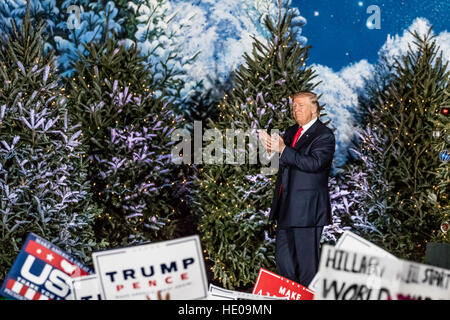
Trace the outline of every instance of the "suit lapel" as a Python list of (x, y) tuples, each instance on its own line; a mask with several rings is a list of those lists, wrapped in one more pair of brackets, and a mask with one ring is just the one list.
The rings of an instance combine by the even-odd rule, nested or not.
[[(298, 150), (300, 147), (309, 141), (315, 136), (315, 132), (321, 123), (319, 119), (310, 127), (308, 131), (303, 134), (298, 140), (294, 146), (294, 149)], [(287, 191), (289, 187), (289, 175), (290, 167), (283, 167), (281, 171), (281, 183), (283, 187), (284, 193), (283, 191), (281, 197), (287, 196)], [(291, 148), (293, 140), (295, 137), (295, 135), (299, 128), (298, 123), (292, 128), (292, 132), (288, 136), (288, 143)]]
[[(303, 134), (301, 136), (298, 140), (294, 146), (294, 149), (298, 150), (304, 144), (308, 141), (310, 141), (314, 136), (315, 131), (317, 128), (319, 124), (320, 120), (318, 118), (315, 123)], [(299, 126), (298, 123), (296, 127), (298, 131)], [(293, 139), (292, 137), (291, 144), (292, 144)]]
[(290, 147), (292, 146), (292, 143), (295, 137), (295, 135), (299, 128), (299, 126), (300, 125), (296, 124), (291, 128), (291, 132), (289, 134), (287, 140), (289, 148)]

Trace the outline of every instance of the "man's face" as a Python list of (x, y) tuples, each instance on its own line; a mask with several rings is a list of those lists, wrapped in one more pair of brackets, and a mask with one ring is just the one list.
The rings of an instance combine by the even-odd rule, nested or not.
[(312, 104), (309, 97), (305, 96), (299, 96), (301, 97), (296, 97), (293, 101), (293, 112), (294, 118), (299, 125), (302, 126), (309, 122), (316, 116), (315, 111), (316, 113), (316, 107), (312, 105)]

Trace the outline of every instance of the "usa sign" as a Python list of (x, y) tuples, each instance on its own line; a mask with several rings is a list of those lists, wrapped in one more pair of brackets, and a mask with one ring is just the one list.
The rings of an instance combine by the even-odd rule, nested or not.
[(71, 287), (71, 282), (72, 278), (91, 274), (92, 270), (83, 265), (61, 249), (44, 239), (30, 232), (7, 277), (0, 290), (0, 294), (6, 297), (21, 300), (69, 300), (73, 299)]
[(191, 236), (178, 239), (123, 248), (109, 250), (93, 253), (93, 258), (95, 270), (98, 277), (101, 296), (108, 300), (156, 300), (158, 291), (164, 295), (170, 292), (170, 299), (199, 299), (206, 298), (208, 292), (206, 275), (199, 236)]
[(259, 274), (252, 293), (258, 295), (262, 295), (276, 297), (284, 297), (290, 300), (313, 300), (314, 296), (314, 292), (306, 287), (303, 286), (293, 281), (280, 276), (263, 268), (260, 268)]

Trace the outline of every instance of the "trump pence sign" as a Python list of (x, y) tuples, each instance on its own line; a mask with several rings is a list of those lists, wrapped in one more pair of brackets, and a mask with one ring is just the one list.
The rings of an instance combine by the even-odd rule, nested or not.
[(158, 291), (162, 292), (164, 297), (167, 292), (172, 300), (187, 299), (199, 299), (206, 298), (208, 292), (206, 275), (199, 236), (191, 236), (172, 240), (98, 252), (93, 252), (94, 267), (99, 280), (99, 287), (102, 297), (108, 300), (129, 300), (156, 299)]

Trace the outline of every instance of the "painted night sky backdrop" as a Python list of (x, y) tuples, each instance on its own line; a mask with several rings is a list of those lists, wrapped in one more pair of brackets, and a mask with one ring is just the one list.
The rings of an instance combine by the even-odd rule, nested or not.
[[(337, 146), (334, 165), (340, 166), (347, 161), (347, 151), (355, 137), (354, 133), (359, 126), (358, 120), (355, 115), (359, 109), (358, 95), (364, 87), (364, 79), (372, 79), (373, 69), (381, 54), (385, 55), (392, 64), (395, 56), (407, 53), (408, 43), (412, 44), (413, 36), (406, 31), (416, 30), (423, 36), (431, 25), (438, 45), (442, 51), (445, 60), (450, 61), (450, 33), (447, 32), (450, 12), (450, 0), (439, 1), (435, 0), (424, 1), (412, 0), (372, 0), (368, 1), (352, 0), (292, 0), (291, 6), (297, 8), (300, 14), (307, 22), (302, 28), (301, 34), (307, 39), (307, 44), (312, 46), (308, 60), (308, 64), (312, 64), (318, 75), (317, 79), (323, 82), (314, 90), (321, 95), (321, 103), (325, 104), (326, 118), (331, 120), (330, 126), (336, 128)], [(372, 5), (377, 5), (380, 10), (380, 29), (371, 29), (367, 28), (367, 22), (373, 11), (367, 12), (367, 8)]]
[[(298, 8), (302, 16), (306, 18), (307, 22), (303, 29), (303, 34), (308, 40), (308, 44), (313, 45), (310, 54), (310, 62), (326, 65), (337, 71), (352, 62), (356, 62), (362, 59), (366, 59), (371, 63), (376, 62), (378, 51), (386, 41), (388, 35), (400, 34), (411, 25), (416, 18), (421, 17), (426, 18), (434, 27), (435, 33), (440, 33), (448, 28), (450, 12), (450, 0), (372, 0), (368, 1), (350, 0), (292, 0), (292, 6)], [(371, 5), (377, 5), (380, 9), (381, 29), (368, 29), (366, 23), (371, 14), (365, 11)]]

